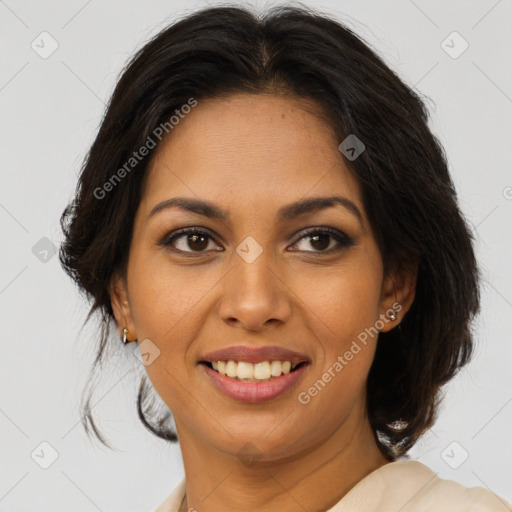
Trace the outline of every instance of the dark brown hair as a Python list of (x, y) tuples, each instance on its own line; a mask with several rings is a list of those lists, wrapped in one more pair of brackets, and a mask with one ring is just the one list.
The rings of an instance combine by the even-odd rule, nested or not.
[[(472, 244), (473, 237), (460, 211), (443, 148), (428, 127), (428, 111), (417, 93), (406, 85), (361, 38), (339, 21), (305, 7), (277, 6), (260, 16), (249, 9), (237, 7), (214, 7), (197, 11), (160, 32), (131, 59), (119, 79), (94, 142), (84, 162), (74, 198), (62, 214), (61, 223), (65, 238), (59, 253), (62, 265), (92, 303), (86, 323), (95, 311), (101, 314), (101, 336), (93, 369), (101, 365), (108, 343), (124, 350), (117, 335), (110, 341), (109, 332), (113, 317), (108, 286), (114, 272), (125, 271), (135, 215), (140, 202), (142, 185), (149, 158), (145, 158), (112, 189), (104, 200), (96, 192), (143, 146), (154, 130), (193, 97), (198, 101), (239, 92), (284, 94), (313, 100), (327, 116), (341, 143), (351, 133), (363, 142), (367, 148), (356, 160), (345, 162), (361, 183), (365, 208), (381, 251), (385, 271), (418, 265), (415, 300), (399, 328), (380, 334), (375, 357), (367, 382), (368, 416), (379, 447), (390, 460), (407, 452), (433, 423), (443, 387), (470, 358), (472, 351), (471, 321), (479, 308), (479, 275)], [(171, 441), (177, 440), (168, 408), (160, 417), (153, 415), (147, 401), (153, 389), (143, 375), (137, 397), (139, 418), (152, 433)], [(83, 425), (89, 434), (89, 424), (99, 439), (109, 446), (94, 423), (90, 406), (91, 388), (85, 402)]]

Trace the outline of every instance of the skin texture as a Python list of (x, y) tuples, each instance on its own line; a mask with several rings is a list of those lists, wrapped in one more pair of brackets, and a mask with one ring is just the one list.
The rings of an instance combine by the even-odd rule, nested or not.
[[(226, 98), (200, 101), (156, 149), (149, 166), (141, 203), (136, 216), (126, 275), (113, 278), (111, 285), (112, 306), (120, 329), (129, 329), (128, 339), (151, 340), (161, 353), (146, 369), (152, 384), (173, 413), (182, 450), (187, 486), (183, 510), (193, 507), (201, 512), (224, 510), (269, 511), (327, 510), (341, 499), (357, 482), (388, 461), (378, 449), (366, 415), (365, 386), (378, 338), (370, 338), (368, 344), (306, 405), (296, 398), (321, 378), (364, 329), (374, 325), (398, 301), (402, 306), (397, 320), (384, 322), (381, 332), (397, 327), (414, 299), (414, 278), (404, 272), (384, 277), (382, 258), (363, 207), (360, 186), (338, 150), (339, 140), (317, 113), (319, 108), (307, 100), (267, 94), (254, 95), (238, 94)], [(197, 360), (209, 351), (239, 344), (251, 346), (280, 345), (307, 354), (311, 361), (297, 386), (273, 402), (258, 404), (240, 403), (222, 395), (205, 376)], [(303, 198), (342, 195), (357, 205), (363, 221), (339, 204), (283, 223), (276, 222), (277, 209)], [(159, 202), (178, 196), (211, 200), (230, 215), (227, 222), (208, 218), (176, 208), (164, 210), (148, 219), (149, 212)], [(189, 258), (159, 244), (169, 232), (185, 227), (199, 227), (213, 235), (198, 251), (184, 236), (174, 242), (174, 247), (190, 254)], [(345, 247), (330, 237), (321, 245), (303, 232), (312, 227), (330, 227), (352, 238), (354, 246)], [(248, 235), (254, 238), (263, 250), (256, 260), (248, 264), (235, 250)], [(239, 452), (256, 454), (249, 462)], [(337, 246), (339, 250), (330, 254), (321, 253)]]

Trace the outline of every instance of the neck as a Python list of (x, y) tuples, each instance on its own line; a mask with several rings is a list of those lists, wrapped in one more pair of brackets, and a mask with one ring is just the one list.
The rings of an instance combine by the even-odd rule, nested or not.
[(378, 447), (366, 416), (362, 414), (359, 421), (355, 421), (357, 414), (350, 418), (327, 439), (294, 454), (280, 458), (273, 455), (260, 454), (252, 459), (221, 451), (203, 443), (176, 422), (184, 464), (186, 479), (186, 497), (180, 510), (186, 511), (191, 508), (206, 512), (222, 510), (243, 510), (249, 512), (268, 512), (278, 510), (284, 512), (300, 510), (327, 510), (333, 506), (361, 480), (375, 470), (389, 462)]

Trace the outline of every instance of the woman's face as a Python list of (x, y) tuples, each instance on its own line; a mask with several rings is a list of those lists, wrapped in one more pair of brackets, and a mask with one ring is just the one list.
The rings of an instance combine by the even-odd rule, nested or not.
[[(156, 390), (174, 414), (180, 440), (190, 440), (233, 456), (249, 444), (263, 461), (296, 455), (343, 431), (344, 426), (364, 421), (366, 380), (374, 355), (377, 338), (367, 334), (389, 330), (398, 324), (382, 319), (402, 294), (390, 278), (384, 280), (382, 258), (368, 222), (358, 182), (345, 166), (338, 140), (328, 126), (316, 115), (314, 103), (269, 95), (236, 95), (226, 99), (203, 100), (184, 117), (157, 149), (150, 164), (144, 194), (136, 216), (125, 281), (119, 279), (112, 301), (120, 329), (129, 328), (129, 339), (137, 338), (147, 356), (146, 371)], [(241, 382), (207, 367), (204, 360), (235, 360), (226, 366), (230, 372), (256, 371), (257, 382)], [(178, 197), (209, 204), (192, 212), (177, 206), (164, 207), (165, 202)], [(293, 204), (337, 196), (330, 207), (302, 208)], [(303, 363), (294, 371), (268, 381), (268, 372), (286, 372), (287, 363), (278, 366), (275, 360)], [(191, 232), (170, 240), (174, 231), (192, 227)], [(243, 349), (216, 356), (211, 353), (235, 347)], [(225, 217), (210, 215), (213, 208)], [(267, 353), (251, 350), (272, 347)], [(333, 234), (318, 232), (329, 228)]]

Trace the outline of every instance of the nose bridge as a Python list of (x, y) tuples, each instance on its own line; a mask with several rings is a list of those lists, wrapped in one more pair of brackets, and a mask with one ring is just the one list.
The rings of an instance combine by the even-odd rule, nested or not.
[(241, 252), (245, 249), (239, 247), (237, 250), (237, 258), (236, 267), (233, 272), (237, 277), (237, 287), (246, 294), (266, 292), (270, 292), (272, 287), (271, 283), (275, 278), (275, 274), (270, 270), (275, 266), (272, 262), (273, 255), (271, 249), (262, 250), (261, 253), (252, 259), (251, 254), (255, 249), (251, 247), (245, 255), (250, 257), (247, 260), (244, 255), (240, 256), (239, 252)]
[(254, 221), (248, 223), (249, 225), (245, 227), (246, 232), (252, 232), (253, 236), (249, 235), (244, 238), (238, 245), (235, 250), (236, 254), (233, 254), (233, 262), (235, 266), (233, 273), (239, 277), (240, 281), (244, 281), (251, 289), (255, 289), (263, 284), (273, 275), (270, 268), (276, 267), (273, 260), (275, 255), (272, 246), (273, 242), (272, 238), (258, 230), (254, 230)]
[(219, 308), (219, 313), (223, 320), (237, 320), (249, 328), (256, 329), (271, 319), (284, 321), (288, 315), (290, 310), (285, 287), (278, 276), (272, 250), (263, 248), (255, 240), (248, 237), (237, 248), (233, 258), (234, 267), (226, 278)]

